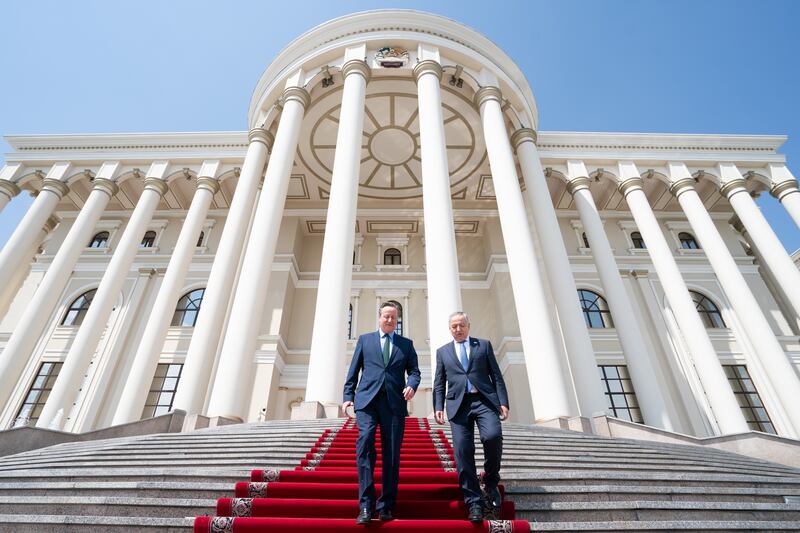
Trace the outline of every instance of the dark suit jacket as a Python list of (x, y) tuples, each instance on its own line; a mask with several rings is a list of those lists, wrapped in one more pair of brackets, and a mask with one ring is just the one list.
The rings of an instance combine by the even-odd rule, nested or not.
[(433, 389), (434, 411), (443, 411), (446, 403), (447, 417), (452, 418), (456, 414), (464, 398), (467, 376), (478, 391), (494, 408), (498, 413), (501, 405), (509, 407), (508, 397), (505, 384), (490, 342), (486, 340), (469, 337), (470, 349), (468, 370), (464, 370), (452, 341), (439, 348), (436, 353), (436, 372)]
[[(388, 399), (393, 413), (408, 416), (407, 405), (402, 393), (406, 385), (411, 387), (416, 391), (420, 382), (420, 373), (418, 365), (418, 357), (411, 340), (396, 334), (393, 338), (393, 345), (388, 365), (384, 365), (380, 334), (376, 331), (359, 336), (344, 386), (343, 401), (354, 401), (354, 410), (360, 410), (367, 406), (380, 391), (385, 383)], [(359, 372), (361, 372), (361, 378), (359, 382)], [(406, 383), (406, 373), (409, 377)]]

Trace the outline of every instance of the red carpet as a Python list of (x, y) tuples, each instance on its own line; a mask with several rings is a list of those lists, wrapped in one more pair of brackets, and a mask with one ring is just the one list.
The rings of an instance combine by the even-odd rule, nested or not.
[[(486, 520), (475, 525), (466, 520), (467, 512), (454, 467), (452, 448), (441, 430), (431, 430), (428, 420), (408, 418), (401, 453), (401, 468), (397, 502), (393, 511), (396, 520), (385, 522), (374, 520), (367, 526), (359, 526), (354, 522), (358, 511), (358, 486), (355, 465), (355, 445), (358, 432), (353, 419), (348, 419), (340, 430), (325, 430), (300, 465), (291, 470), (251, 470), (251, 481), (235, 483), (235, 498), (219, 498), (215, 517), (197, 517), (194, 524), (194, 533), (251, 532), (295, 533), (327, 531), (355, 532), (376, 528), (399, 533), (416, 531), (457, 532), (502, 532), (529, 533), (528, 521), (514, 520), (515, 510), (512, 502), (504, 501), (499, 520)], [(380, 495), (380, 440), (376, 444), (379, 460), (375, 471), (376, 489)]]

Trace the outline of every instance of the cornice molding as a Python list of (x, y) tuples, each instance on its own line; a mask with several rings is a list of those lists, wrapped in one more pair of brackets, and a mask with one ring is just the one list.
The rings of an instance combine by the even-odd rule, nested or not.
[[(577, 158), (588, 160), (595, 158), (612, 159), (698, 161), (734, 161), (744, 164), (748, 162), (785, 162), (785, 156), (776, 151), (786, 142), (787, 136), (755, 135), (677, 134), (578, 132), (540, 132), (536, 132), (538, 152), (542, 159)], [(147, 133), (11, 135), (3, 137), (14, 151), (6, 154), (6, 162), (77, 160), (101, 161), (112, 159), (176, 159), (197, 158), (242, 159), (248, 146), (248, 132), (235, 132), (177, 132)]]

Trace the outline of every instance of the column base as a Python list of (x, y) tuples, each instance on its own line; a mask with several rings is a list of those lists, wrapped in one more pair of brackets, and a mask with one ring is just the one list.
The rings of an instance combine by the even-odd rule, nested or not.
[(291, 412), (291, 420), (310, 420), (319, 419), (338, 418), (347, 415), (343, 415), (339, 404), (324, 403), (313, 401), (306, 401), (292, 407)]
[(237, 418), (232, 418), (220, 416), (211, 417), (199, 414), (192, 414), (185, 417), (181, 431), (184, 432), (193, 431), (199, 429), (209, 428), (242, 423), (243, 421)]

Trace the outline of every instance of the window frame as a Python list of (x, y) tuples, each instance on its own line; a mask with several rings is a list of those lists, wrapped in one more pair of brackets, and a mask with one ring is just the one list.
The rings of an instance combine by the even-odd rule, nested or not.
[[(588, 329), (611, 329), (615, 328), (614, 322), (606, 299), (598, 292), (589, 288), (578, 288), (577, 293), (585, 323)], [(593, 325), (595, 322), (592, 317), (596, 315), (599, 316), (601, 326)], [(593, 301), (586, 300), (584, 292), (595, 297)], [(589, 304), (595, 306), (596, 310), (586, 306), (584, 302), (589, 302)], [(597, 304), (602, 301), (603, 306)]]
[[(195, 327), (202, 305), (205, 293), (206, 287), (200, 287), (187, 291), (181, 296), (176, 304), (170, 324), (170, 327), (192, 328)], [(186, 324), (186, 317), (189, 312), (194, 314), (191, 324)], [(202, 292), (199, 297), (190, 298), (190, 295), (202, 290)], [(180, 307), (186, 299), (186, 307)], [(196, 304), (192, 307), (188, 307), (189, 304)], [(176, 318), (180, 315), (180, 319)]]
[[(608, 405), (608, 410), (617, 418), (644, 425), (644, 420), (632, 381), (626, 365), (608, 364), (597, 364)], [(620, 384), (612, 387), (612, 382)], [(614, 368), (613, 374), (609, 369)]]
[[(92, 301), (97, 291), (96, 287), (84, 291), (71, 301), (63, 315), (61, 320), (59, 323), (59, 327), (79, 327), (82, 323), (90, 307)], [(70, 323), (66, 323), (71, 314), (74, 310), (75, 314), (74, 317)], [(79, 300), (83, 300), (80, 305), (76, 306)], [(87, 298), (85, 297), (91, 293), (91, 297)]]

